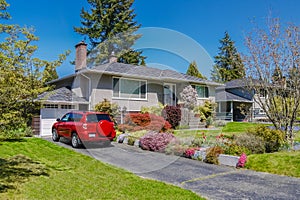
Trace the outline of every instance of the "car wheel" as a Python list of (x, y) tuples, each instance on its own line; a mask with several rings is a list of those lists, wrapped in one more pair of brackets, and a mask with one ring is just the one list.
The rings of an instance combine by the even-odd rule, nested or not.
[(71, 140), (71, 144), (73, 148), (78, 148), (80, 145), (80, 140), (75, 132), (74, 134), (73, 132)]
[(60, 140), (60, 136), (58, 134), (56, 129), (52, 129), (52, 139), (54, 142), (58, 142)]

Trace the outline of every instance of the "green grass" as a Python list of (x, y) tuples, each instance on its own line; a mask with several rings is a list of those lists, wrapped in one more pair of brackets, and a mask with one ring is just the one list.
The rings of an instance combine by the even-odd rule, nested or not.
[(247, 129), (257, 126), (259, 124), (244, 122), (229, 122), (223, 127), (219, 127), (218, 130), (206, 130), (208, 129), (202, 130), (175, 130), (174, 133), (176, 136), (181, 137), (196, 137), (194, 136), (198, 134), (205, 133), (206, 135), (210, 135), (215, 136), (221, 134), (230, 135), (243, 133), (247, 131)]
[(89, 157), (64, 148), (38, 138), (30, 138), (19, 141), (8, 141), (0, 143), (0, 199), (96, 199), (178, 199), (201, 199), (199, 196), (192, 192), (178, 187), (157, 181), (144, 179), (124, 170), (108, 165)]
[(252, 170), (265, 172), (282, 175), (297, 177), (300, 177), (300, 151), (296, 151), (292, 152), (279, 152), (268, 154), (257, 154), (249, 155), (247, 159), (248, 159), (246, 166), (248, 169), (252, 169)]
[(228, 133), (232, 134), (237, 133), (241, 133), (245, 132), (250, 128), (252, 128), (258, 125), (259, 124), (254, 123), (244, 122), (230, 122), (228, 123), (227, 123), (225, 127), (222, 128), (222, 132), (224, 133)]

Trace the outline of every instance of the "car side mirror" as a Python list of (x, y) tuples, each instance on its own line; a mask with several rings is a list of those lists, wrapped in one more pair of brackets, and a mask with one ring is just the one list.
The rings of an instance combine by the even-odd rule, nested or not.
[(56, 121), (59, 122), (60, 120), (60, 118), (57, 118)]

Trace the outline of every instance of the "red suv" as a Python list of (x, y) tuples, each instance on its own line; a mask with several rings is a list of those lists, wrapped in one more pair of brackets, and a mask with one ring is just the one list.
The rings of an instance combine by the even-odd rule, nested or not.
[(89, 112), (73, 111), (75, 112), (70, 112), (66, 114), (60, 119), (58, 117), (57, 122), (55, 122), (52, 127), (52, 137), (53, 141), (59, 141), (60, 137), (63, 137), (71, 140), (72, 147), (77, 148), (81, 145), (86, 142), (110, 142), (116, 137), (116, 133), (114, 128), (114, 124), (109, 115), (105, 113), (97, 112)]

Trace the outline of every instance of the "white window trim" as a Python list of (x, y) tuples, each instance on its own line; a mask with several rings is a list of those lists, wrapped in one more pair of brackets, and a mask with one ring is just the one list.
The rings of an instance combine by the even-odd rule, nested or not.
[[(112, 99), (121, 100), (130, 100), (147, 101), (148, 99), (148, 91), (147, 93), (148, 87), (147, 80), (141, 79), (127, 78), (115, 76), (113, 76), (112, 79)], [(121, 96), (121, 92), (120, 87), (121, 89), (120, 80), (122, 79), (125, 80), (123, 79), (129, 80), (143, 82), (141, 81), (145, 82), (145, 98), (136, 98), (124, 97), (120, 97)], [(114, 97), (113, 94), (114, 96), (114, 87), (113, 82), (114, 78), (120, 79), (119, 80), (119, 97)]]

